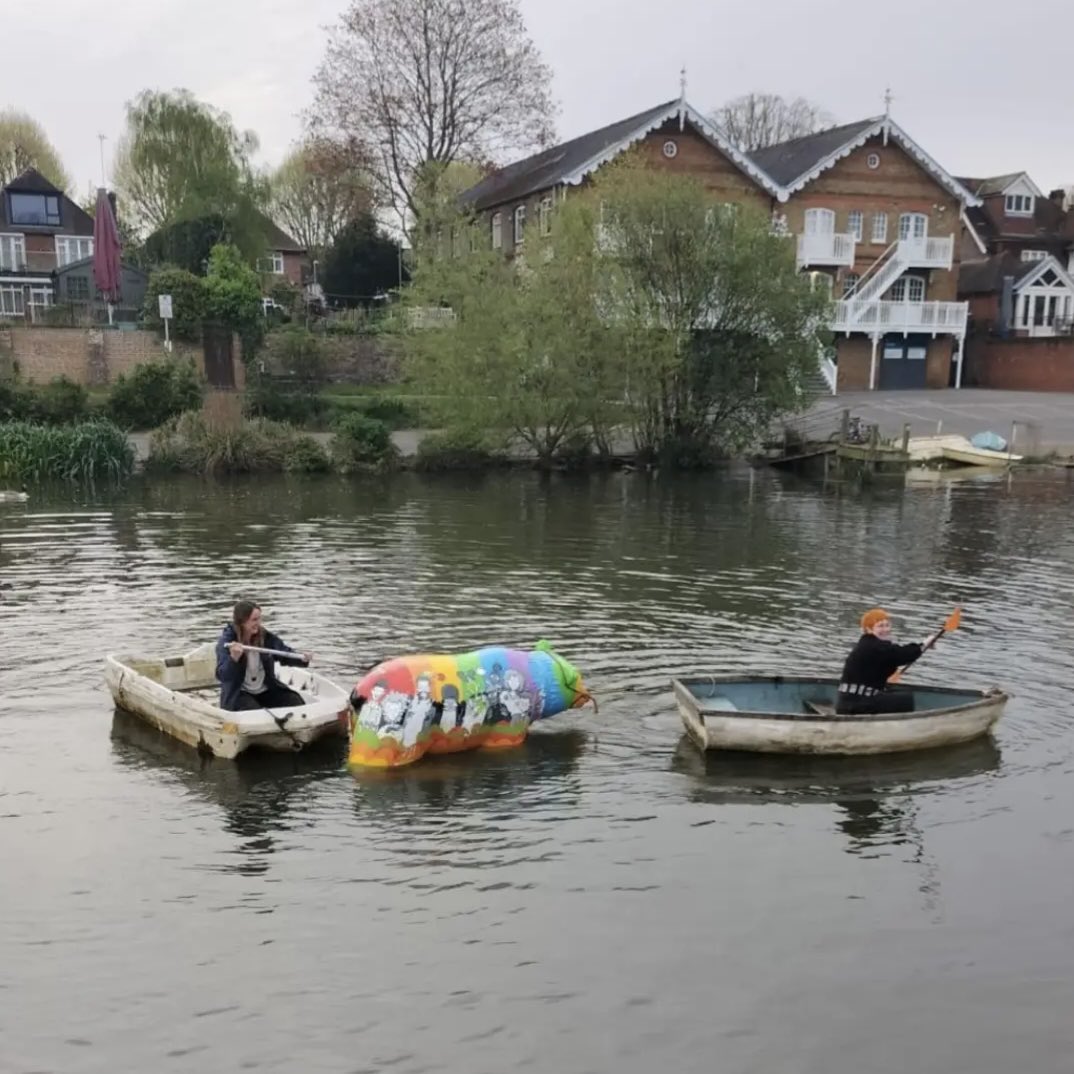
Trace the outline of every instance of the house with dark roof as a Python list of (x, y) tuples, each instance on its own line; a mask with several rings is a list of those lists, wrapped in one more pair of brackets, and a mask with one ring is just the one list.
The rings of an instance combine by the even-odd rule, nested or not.
[(968, 225), (963, 246), (963, 260), (977, 260), (983, 257), (1010, 253), (1026, 261), (1041, 260), (1051, 254), (1069, 271), (1074, 271), (1074, 231), (1070, 230), (1072, 214), (1065, 209), (1065, 191), (1055, 190), (1045, 196), (1025, 171), (982, 179), (966, 178), (959, 180), (980, 198), (982, 204), (967, 211)]
[(837, 127), (749, 154), (737, 148), (719, 127), (680, 97), (497, 170), (462, 195), (462, 203), (488, 228), (492, 246), (513, 255), (524, 246), (527, 224), (546, 230), (556, 205), (587, 182), (600, 167), (633, 148), (654, 166), (699, 178), (720, 202), (756, 205), (772, 215), (774, 227), (794, 241), (798, 266), (835, 295), (832, 329), (836, 333), (833, 351), (820, 362), (829, 390), (941, 386), (960, 383), (968, 304), (958, 300), (956, 289), (966, 211), (982, 203), (886, 114)]
[(94, 222), (90, 216), (35, 169), (28, 169), (0, 190), (0, 317), (30, 317), (54, 304), (54, 274), (57, 269), (92, 256)]
[(259, 271), (268, 276), (282, 277), (296, 286), (304, 286), (309, 280), (311, 265), (307, 248), (292, 237), (266, 215), (261, 214), (267, 249), (258, 266)]

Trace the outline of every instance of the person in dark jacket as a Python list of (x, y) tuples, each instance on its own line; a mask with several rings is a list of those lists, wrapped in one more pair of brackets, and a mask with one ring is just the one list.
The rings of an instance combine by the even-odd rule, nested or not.
[[(275, 674), (275, 663), (306, 667), (312, 659), (312, 654), (295, 652), (276, 635), (264, 629), (261, 620), (261, 609), (255, 602), (241, 600), (234, 605), (232, 622), (225, 625), (216, 645), (216, 677), (221, 682), (220, 707), (228, 711), (305, 705), (302, 695), (280, 683)], [(247, 646), (270, 649), (286, 655), (275, 656), (248, 651)]]
[(882, 608), (872, 608), (864, 614), (861, 621), (862, 635), (846, 659), (841, 679), (836, 707), (837, 714), (850, 715), (909, 712), (914, 710), (913, 694), (891, 689), (887, 680), (899, 668), (916, 660), (937, 638), (933, 634), (920, 643), (897, 644), (890, 640), (891, 630), (890, 616)]

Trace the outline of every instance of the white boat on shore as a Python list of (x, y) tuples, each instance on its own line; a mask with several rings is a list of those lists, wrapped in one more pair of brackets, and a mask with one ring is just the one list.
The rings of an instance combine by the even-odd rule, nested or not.
[(803, 677), (716, 675), (672, 680), (672, 684), (681, 719), (688, 734), (701, 749), (754, 752), (862, 755), (926, 749), (966, 742), (987, 733), (1000, 718), (1009, 696), (997, 689), (977, 690), (922, 686), (899, 686), (894, 689), (914, 694), (914, 712), (851, 716), (834, 714), (839, 680)]
[(327, 735), (348, 734), (351, 710), (348, 693), (327, 678), (309, 669), (277, 665), (278, 681), (301, 694), (307, 704), (288, 708), (227, 711), (219, 707), (219, 684), (215, 677), (215, 645), (205, 644), (182, 656), (149, 658), (110, 654), (106, 658), (105, 679), (116, 705), (201, 752), (231, 760), (250, 748), (294, 752)]
[(907, 451), (911, 460), (921, 462), (944, 460), (970, 466), (1001, 467), (1022, 461), (1023, 456), (1005, 451), (998, 451), (977, 446), (964, 436), (952, 434), (935, 436), (913, 437), (908, 442)]

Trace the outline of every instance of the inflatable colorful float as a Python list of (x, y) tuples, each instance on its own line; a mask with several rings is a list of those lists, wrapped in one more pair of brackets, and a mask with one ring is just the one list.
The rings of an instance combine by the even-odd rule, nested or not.
[(592, 701), (577, 669), (553, 651), (548, 642), (540, 641), (532, 651), (490, 647), (463, 654), (424, 654), (403, 656), (379, 664), (358, 681), (350, 695), (353, 712), (349, 761), (352, 765), (385, 768), (406, 766), (429, 754), (452, 753), (476, 748), (503, 749), (523, 743), (531, 723)]

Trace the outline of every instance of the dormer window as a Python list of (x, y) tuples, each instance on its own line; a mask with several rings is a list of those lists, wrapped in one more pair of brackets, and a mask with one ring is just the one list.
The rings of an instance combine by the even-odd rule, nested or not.
[(26, 193), (10, 192), (8, 196), (9, 200), (9, 219), (11, 225), (59, 227), (61, 225), (60, 196), (35, 193)]
[(1005, 215), (1014, 216), (1029, 216), (1033, 214), (1034, 208), (1034, 196), (1025, 194), (1006, 194), (1004, 204)]

